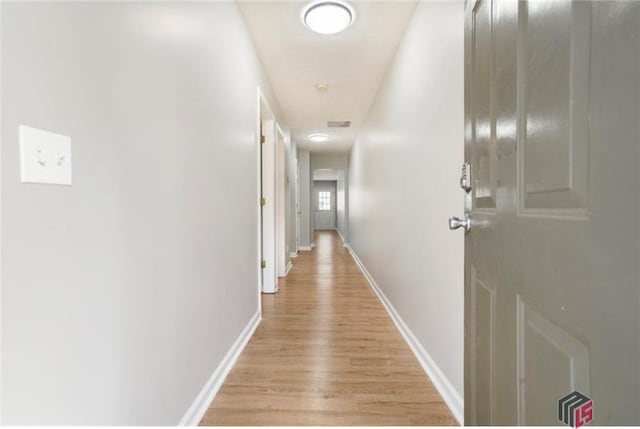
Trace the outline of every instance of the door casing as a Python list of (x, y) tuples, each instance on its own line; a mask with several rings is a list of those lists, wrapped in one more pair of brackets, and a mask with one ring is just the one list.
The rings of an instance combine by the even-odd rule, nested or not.
[(275, 161), (275, 171), (276, 187), (275, 191), (276, 217), (276, 270), (277, 277), (284, 277), (286, 274), (286, 270), (288, 258), (288, 248), (286, 239), (287, 235), (286, 230), (286, 206), (287, 202), (286, 193), (286, 157), (285, 153), (286, 143), (285, 133), (277, 122), (275, 128), (276, 133), (275, 146), (275, 152), (276, 156)]
[[(276, 121), (274, 113), (260, 88), (258, 86), (257, 95), (258, 111), (256, 141), (258, 174), (257, 175), (258, 191), (256, 201), (258, 209), (258, 259), (257, 263), (258, 275), (259, 298), (261, 303), (261, 293), (273, 293), (277, 292), (276, 259), (276, 203), (275, 199), (276, 187), (275, 161), (276, 157)], [(263, 197), (266, 204), (262, 205)], [(266, 266), (262, 268), (263, 260)]]

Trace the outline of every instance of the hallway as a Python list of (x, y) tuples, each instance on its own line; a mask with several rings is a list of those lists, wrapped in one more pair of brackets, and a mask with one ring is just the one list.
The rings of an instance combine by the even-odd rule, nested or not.
[(337, 234), (332, 231), (315, 231), (316, 246), (312, 252), (300, 252), (289, 275), (280, 279), (280, 291), (274, 295), (263, 295), (263, 319), (202, 420), (200, 425), (454, 425), (456, 421), (399, 333)]
[(640, 424), (640, 1), (374, 0), (87, 1), (0, 1), (0, 426), (91, 426), (328, 425), (607, 426)]

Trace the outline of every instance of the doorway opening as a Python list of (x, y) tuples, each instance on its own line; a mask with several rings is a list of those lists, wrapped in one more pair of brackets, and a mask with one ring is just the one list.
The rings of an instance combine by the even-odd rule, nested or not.
[(344, 246), (347, 246), (346, 235), (347, 218), (346, 203), (346, 182), (344, 170), (338, 169), (314, 169), (312, 174), (311, 205), (312, 211), (311, 222), (312, 230), (335, 230), (341, 238)]

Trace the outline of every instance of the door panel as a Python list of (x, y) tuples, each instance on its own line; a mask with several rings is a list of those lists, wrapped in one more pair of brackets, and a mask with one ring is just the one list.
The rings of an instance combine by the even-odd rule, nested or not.
[(523, 4), (521, 14), (521, 32), (519, 49), (522, 56), (520, 81), (524, 106), (522, 110), (523, 119), (522, 160), (522, 210), (537, 209), (539, 214), (556, 209), (587, 209), (588, 147), (588, 119), (589, 39), (591, 19), (591, 6), (589, 2), (537, 1)]
[(493, 416), (493, 407), (495, 402), (493, 385), (494, 381), (494, 354), (495, 346), (494, 341), (495, 309), (496, 305), (495, 290), (483, 283), (478, 277), (475, 269), (472, 265), (472, 307), (474, 311), (473, 320), (475, 343), (475, 349), (473, 367), (475, 376), (474, 393), (476, 399), (474, 405), (475, 419), (491, 425)]
[(492, 103), (492, 84), (493, 64), (491, 57), (493, 51), (492, 46), (491, 22), (492, 18), (491, 14), (492, 2), (483, 0), (478, 3), (473, 13), (473, 23), (474, 91), (474, 128), (475, 142), (472, 154), (476, 166), (477, 178), (476, 185), (474, 190), (476, 207), (481, 208), (495, 208), (495, 179), (494, 175), (495, 147), (493, 138)]
[[(336, 229), (336, 182), (328, 182), (316, 181), (314, 184), (314, 229)], [(320, 207), (320, 196), (321, 192), (325, 197), (324, 204), (328, 203), (328, 207)], [(326, 199), (327, 193), (328, 195), (328, 199)]]
[(465, 236), (465, 424), (497, 424), (558, 425), (558, 399), (576, 390), (593, 400), (594, 425), (638, 424), (640, 420), (640, 244), (640, 48), (640, 2), (529, 1), (517, 2), (482, 0), (467, 3), (465, 41), (465, 159), (471, 165), (472, 187), (464, 206), (471, 220), (471, 229)]
[(559, 399), (575, 389), (587, 395), (590, 391), (589, 356), (588, 346), (569, 332), (558, 326), (536, 311), (518, 297), (518, 345), (517, 349), (518, 369), (518, 378), (527, 381), (519, 385), (518, 396), (518, 423), (522, 425), (556, 425), (557, 417), (548, 413), (549, 409), (557, 408)]

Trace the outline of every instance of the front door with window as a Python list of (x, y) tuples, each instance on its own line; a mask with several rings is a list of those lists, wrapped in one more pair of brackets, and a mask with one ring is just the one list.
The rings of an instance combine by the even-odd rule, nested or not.
[[(465, 423), (472, 425), (551, 425), (592, 423), (598, 425), (637, 425), (640, 421), (640, 87), (640, 2), (535, 1), (523, 2), (481, 0), (467, 2), (465, 48), (466, 160), (471, 166), (465, 183), (466, 214), (471, 224), (465, 240)], [(453, 222), (450, 227), (466, 226), (465, 222)]]
[(329, 181), (315, 181), (314, 184), (315, 205), (314, 218), (314, 229), (336, 229), (336, 206), (335, 202), (336, 194), (336, 183)]

